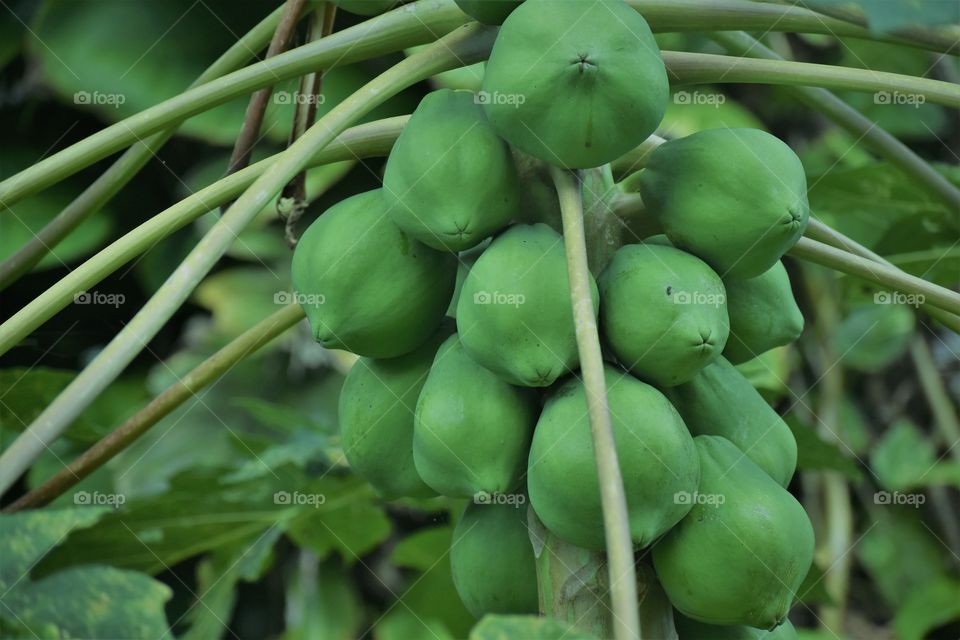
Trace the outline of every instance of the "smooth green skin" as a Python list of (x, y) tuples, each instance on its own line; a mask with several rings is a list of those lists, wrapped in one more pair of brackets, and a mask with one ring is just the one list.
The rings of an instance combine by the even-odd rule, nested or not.
[(763, 398), (750, 383), (731, 363), (721, 356), (705, 368), (688, 383), (667, 389), (665, 392), (679, 412), (691, 433), (723, 436), (735, 444), (756, 464), (781, 486), (787, 486), (796, 469), (797, 445), (790, 429), (779, 415)]
[[(561, 375), (578, 367), (579, 359), (571, 303), (563, 239), (556, 231), (544, 224), (513, 226), (495, 239), (472, 267), (463, 285), (457, 309), (457, 326), (461, 341), (472, 358), (511, 384), (529, 387), (547, 387)], [(521, 304), (482, 303), (487, 295), (492, 302), (494, 293), (501, 296), (523, 296)], [(591, 277), (594, 312), (598, 310), (598, 292)]]
[[(692, 505), (674, 499), (678, 492), (695, 493), (699, 479), (699, 463), (694, 443), (680, 416), (664, 395), (652, 387), (608, 365), (605, 370), (608, 399), (628, 510), (631, 536), (636, 545), (644, 547), (666, 532), (685, 516)], [(545, 526), (561, 539), (587, 549), (603, 549), (605, 545), (601, 499), (588, 416), (585, 390), (578, 379), (570, 379), (549, 399), (537, 424), (530, 453), (527, 480), (531, 504)]]
[(484, 24), (493, 25), (498, 25), (503, 23), (513, 10), (522, 4), (523, 0), (454, 0), (462, 11), (471, 17)]
[(782, 262), (778, 261), (773, 267), (755, 278), (726, 282), (727, 308), (730, 321), (730, 337), (722, 354), (732, 363), (738, 364), (758, 356), (767, 350), (794, 342), (801, 335), (804, 325), (804, 318), (794, 298), (788, 274)]
[(680, 640), (798, 640), (798, 635), (794, 626), (789, 620), (785, 620), (781, 625), (772, 630), (767, 630), (741, 625), (734, 625), (722, 626), (705, 624), (685, 617), (679, 613), (675, 613), (674, 619), (677, 632)]
[(472, 92), (442, 89), (430, 93), (423, 98), (394, 145), (385, 167), (383, 190), (391, 220), (415, 238), (435, 249), (456, 252), (471, 248), (508, 224), (520, 209), (517, 172), (509, 147), (494, 131)]
[(598, 279), (601, 301), (600, 321), (609, 345), (623, 366), (640, 378), (662, 387), (674, 386), (689, 381), (705, 366), (718, 357), (726, 344), (730, 327), (726, 309), (724, 284), (716, 273), (704, 262), (692, 255), (671, 247), (654, 244), (632, 244), (620, 247)]
[(621, 0), (528, 0), (511, 13), (500, 29), (486, 68), (482, 88), (489, 99), (483, 104), (489, 118), (502, 137), (518, 148), (550, 164), (568, 168), (597, 167), (611, 161), (643, 142), (658, 126), (664, 115), (669, 93), (668, 80), (659, 50), (645, 19)]
[(367, 481), (387, 499), (406, 497), (431, 497), (437, 494), (418, 476), (413, 457), (414, 417), (417, 400), (426, 380), (437, 350), (452, 328), (444, 325), (423, 345), (414, 351), (399, 357), (386, 359), (360, 358), (348, 372), (339, 397), (338, 409), (341, 443), (345, 455), (353, 470)]
[(772, 135), (757, 129), (711, 129), (665, 143), (652, 153), (640, 177), (640, 191), (647, 209), (657, 215), (666, 234), (674, 245), (696, 255), (711, 265), (725, 281), (756, 277), (768, 270), (797, 242), (806, 227), (809, 214), (806, 179), (802, 163), (790, 147)]
[(359, 355), (378, 358), (395, 357), (411, 351), (421, 344), (435, 331), (445, 314), (454, 290), (457, 267), (455, 256), (435, 251), (410, 237), (389, 220), (380, 189), (351, 196), (333, 206), (312, 223), (298, 243), (293, 259), (292, 272), (293, 285), (299, 295), (323, 295), (323, 304), (311, 304), (307, 297), (301, 301), (315, 339), (326, 348), (347, 350)]
[(466, 609), (478, 619), (486, 614), (537, 614), (539, 606), (535, 562), (526, 522), (526, 505), (471, 504), (466, 508), (454, 531), (450, 552), (452, 575), (455, 588)]
[(450, 497), (470, 497), (482, 491), (490, 494), (510, 492), (518, 486), (525, 471), (531, 438), (539, 413), (538, 398), (530, 390), (511, 386), (469, 357), (455, 333), (440, 347), (416, 406), (413, 452), (417, 470), (421, 478), (438, 493)]
[(700, 496), (723, 496), (723, 504), (701, 502), (694, 505), (685, 518), (654, 546), (652, 556), (660, 582), (674, 607), (687, 617), (709, 624), (726, 625), (745, 625), (762, 629), (771, 629), (785, 620), (797, 591), (811, 566), (814, 548), (814, 531), (804, 509), (791, 494), (772, 480), (731, 442), (720, 436), (697, 436), (695, 442), (700, 458), (701, 478), (698, 491)]
[(373, 16), (381, 14), (390, 9), (396, 4), (397, 0), (332, 0), (340, 8), (351, 13), (364, 16)]

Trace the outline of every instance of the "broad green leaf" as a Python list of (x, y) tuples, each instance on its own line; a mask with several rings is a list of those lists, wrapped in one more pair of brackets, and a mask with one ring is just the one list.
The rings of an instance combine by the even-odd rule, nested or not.
[(927, 527), (921, 517), (918, 508), (878, 504), (870, 505), (871, 521), (862, 524), (863, 537), (855, 548), (857, 556), (875, 587), (890, 606), (898, 606), (926, 585), (946, 577), (948, 551)]
[(952, 0), (811, 0), (808, 4), (814, 7), (818, 6), (829, 7), (836, 6), (847, 7), (854, 6), (860, 8), (866, 16), (871, 31), (886, 32), (913, 25), (926, 25), (940, 27), (955, 24), (960, 20), (960, 7)]
[(516, 638), (523, 638), (527, 640), (596, 640), (595, 637), (571, 626), (557, 619), (534, 616), (514, 615), (498, 615), (488, 614), (473, 629), (469, 635), (470, 640), (510, 640)]
[(249, 267), (240, 267), (221, 271), (206, 278), (197, 288), (193, 296), (196, 302), (213, 313), (216, 328), (227, 335), (238, 335), (258, 322), (292, 301), (287, 271), (276, 272), (269, 269)]
[(450, 549), (452, 537), (452, 528), (448, 526), (427, 528), (417, 531), (403, 539), (394, 549), (391, 558), (393, 564), (402, 567), (426, 571), (442, 562), (449, 561), (447, 557)]
[(790, 376), (791, 356), (791, 349), (790, 345), (769, 350), (750, 360), (735, 366), (737, 370), (746, 377), (768, 402), (773, 403), (788, 393), (789, 389), (787, 382)]
[(658, 131), (672, 138), (682, 137), (704, 129), (743, 127), (765, 129), (764, 124), (749, 111), (731, 98), (720, 92), (703, 87), (681, 88), (674, 92)]
[(817, 605), (830, 605), (835, 603), (835, 601), (826, 590), (826, 586), (824, 580), (824, 571), (813, 563), (796, 594), (797, 601), (809, 607)]
[[(449, 556), (426, 571), (412, 575), (405, 589), (398, 592), (403, 603), (397, 603), (396, 608), (408, 608), (429, 625), (434, 620), (441, 622), (454, 638), (466, 638), (474, 622), (474, 618), (464, 607), (454, 587), (450, 567)], [(408, 637), (431, 637), (422, 622), (419, 633)]]
[(870, 453), (870, 465), (882, 487), (891, 491), (902, 491), (925, 485), (926, 477), (936, 464), (936, 454), (933, 444), (909, 419), (903, 418), (894, 423), (883, 435)]
[(230, 620), (236, 598), (236, 588), (240, 581), (251, 582), (259, 579), (270, 566), (274, 546), (283, 531), (278, 524), (248, 539), (237, 542), (225, 548), (217, 549), (199, 564), (197, 571), (196, 601), (187, 615), (191, 625), (189, 630), (181, 636), (182, 640), (205, 640), (226, 635), (227, 630), (226, 623)]
[(874, 372), (883, 369), (902, 356), (907, 350), (915, 328), (916, 318), (913, 308), (897, 302), (893, 292), (877, 293), (876, 304), (863, 305), (853, 309), (831, 336), (832, 348), (846, 367), (865, 372)]
[(289, 526), (288, 535), (300, 546), (310, 550), (322, 559), (335, 550), (349, 565), (354, 563), (386, 539), (391, 532), (391, 523), (380, 506), (370, 501), (360, 502), (355, 500), (350, 502), (341, 502), (337, 505), (322, 509), (318, 508), (313, 510), (305, 509)]
[(355, 587), (353, 578), (348, 570), (335, 560), (320, 563), (309, 554), (298, 562), (296, 570), (289, 581), (286, 596), (286, 627), (283, 640), (312, 640), (318, 638), (326, 640), (354, 640), (361, 636), (364, 615), (363, 602)]
[(897, 610), (893, 624), (898, 640), (922, 640), (929, 637), (929, 632), (944, 625), (960, 620), (960, 582), (953, 578), (945, 578), (924, 586), (910, 596)]
[[(15, 431), (21, 431), (35, 419), (76, 376), (76, 372), (42, 367), (14, 368), (0, 370), (0, 386), (6, 393), (0, 406), (0, 425)], [(129, 377), (120, 379), (96, 398), (66, 432), (67, 437), (78, 442), (92, 443), (113, 430), (150, 399), (138, 378)]]
[(399, 606), (394, 608), (380, 620), (376, 623), (373, 634), (374, 640), (409, 640), (413, 638), (428, 640), (454, 640), (462, 636), (452, 635), (445, 625), (440, 621), (432, 618), (425, 618), (419, 614)]
[(850, 480), (855, 482), (862, 479), (862, 473), (850, 451), (843, 449), (841, 445), (822, 439), (813, 428), (800, 422), (795, 415), (786, 416), (785, 420), (793, 433), (797, 443), (798, 455), (797, 467), (801, 470), (826, 470), (837, 471)]
[[(33, 238), (35, 234), (57, 216), (72, 200), (74, 195), (63, 189), (55, 189), (32, 196), (10, 207), (2, 207), (0, 218), (0, 261), (13, 254)], [(107, 210), (100, 210), (85, 220), (43, 257), (33, 270), (38, 271), (69, 265), (93, 253), (104, 245), (111, 234), (111, 213)]]
[(72, 532), (94, 526), (108, 511), (101, 507), (66, 509), (47, 509), (0, 516), (0, 600), (5, 615), (15, 620), (20, 631), (28, 630), (27, 637), (161, 637), (168, 632), (163, 605), (171, 596), (170, 588), (142, 574), (101, 566), (82, 566), (69, 568), (39, 579), (33, 579), (29, 574), (34, 567)]
[(862, 456), (869, 449), (871, 442), (871, 435), (864, 415), (851, 396), (847, 395), (840, 406), (838, 423), (833, 428), (834, 433), (844, 445), (843, 450), (849, 451), (858, 456)]

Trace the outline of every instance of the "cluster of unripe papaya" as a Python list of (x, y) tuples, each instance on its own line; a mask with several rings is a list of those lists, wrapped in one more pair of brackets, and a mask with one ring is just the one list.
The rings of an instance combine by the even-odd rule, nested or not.
[[(584, 387), (578, 375), (578, 352), (561, 227), (535, 212), (519, 166), (534, 161), (571, 170), (607, 164), (647, 139), (663, 118), (669, 89), (664, 65), (646, 21), (621, 0), (531, 0), (480, 4), (478, 17), (489, 23), (505, 18), (485, 70), (482, 99), (472, 92), (439, 90), (424, 97), (387, 158), (382, 188), (350, 197), (325, 211), (302, 236), (293, 259), (293, 286), (322, 303), (304, 306), (317, 342), (362, 356), (347, 375), (338, 412), (344, 453), (351, 466), (387, 498), (445, 496), (474, 499), (457, 524), (451, 554), (455, 584), (464, 604), (476, 615), (538, 611), (537, 583), (525, 509), (496, 498), (523, 494), (546, 529), (563, 541), (589, 549), (605, 548), (601, 503)], [(788, 145), (759, 130), (715, 129), (668, 142), (652, 153), (638, 179), (643, 201), (665, 234), (619, 247), (591, 285), (605, 349), (607, 395), (628, 506), (631, 535), (638, 550), (650, 547), (658, 578), (676, 610), (682, 639), (737, 631), (745, 636), (782, 625), (813, 557), (813, 532), (804, 510), (785, 488), (795, 471), (797, 451), (790, 429), (733, 365), (796, 339), (803, 325), (781, 257), (802, 234), (808, 215), (804, 169)], [(778, 628), (776, 638), (792, 633), (789, 623)], [(465, 11), (478, 11), (477, 2), (464, 2)]]

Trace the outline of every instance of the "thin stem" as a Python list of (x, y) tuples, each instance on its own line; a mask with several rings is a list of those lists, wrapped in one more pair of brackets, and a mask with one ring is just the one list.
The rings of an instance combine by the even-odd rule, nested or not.
[(586, 391), (589, 419), (600, 488), (606, 542), (613, 617), (614, 636), (619, 640), (640, 639), (635, 565), (627, 511), (627, 506), (606, 393), (604, 368), (592, 300), (579, 176), (554, 168), (552, 174), (559, 197), (567, 259), (569, 283), (583, 383)]
[(482, 59), (489, 54), (495, 30), (474, 25), (459, 29), (418, 53), (404, 60), (371, 81), (332, 109), (291, 146), (249, 187), (194, 248), (157, 292), (123, 329), (0, 456), (0, 494), (6, 491), (32, 463), (122, 371), (186, 300), (193, 290), (231, 245), (239, 234), (295, 174), (304, 168), (314, 153), (328, 144), (354, 121), (362, 117), (400, 91), (437, 73)]
[(748, 31), (814, 33), (842, 37), (852, 37), (904, 45), (943, 53), (956, 52), (956, 41), (947, 34), (937, 34), (927, 30), (888, 34), (867, 30), (865, 20), (851, 20), (849, 16), (830, 17), (803, 7), (763, 4), (745, 0), (628, 0), (627, 3), (643, 14), (654, 31)]
[[(884, 258), (850, 238), (816, 219), (810, 218), (805, 235), (810, 238), (850, 253), (888, 266), (894, 269), (900, 269)], [(918, 305), (918, 309), (941, 323), (955, 332), (960, 334), (960, 316), (928, 304), (924, 303)]]
[(322, 39), (291, 50), (198, 86), (110, 126), (50, 156), (0, 183), (0, 204), (6, 207), (149, 135), (256, 89), (320, 69), (341, 66), (433, 41), (463, 24), (463, 15), (452, 0), (418, 0)]
[[(38, 232), (22, 247), (0, 264), (0, 292), (30, 270), (65, 237), (93, 213), (99, 210), (131, 180), (175, 133), (176, 126), (137, 142), (131, 147), (51, 221)], [(276, 10), (242, 37), (198, 77), (191, 87), (197, 86), (240, 68), (268, 42), (282, 14), (282, 8)]]
[(925, 302), (952, 313), (960, 312), (960, 294), (906, 273), (888, 265), (863, 258), (803, 236), (788, 254), (792, 256), (810, 261), (863, 279), (878, 285), (886, 286), (905, 294), (915, 294), (924, 296)]
[(42, 484), (3, 509), (7, 513), (44, 506), (74, 486), (129, 446), (180, 405), (226, 373), (237, 363), (271, 341), (301, 320), (305, 315), (298, 304), (287, 306), (272, 314), (230, 342), (165, 390), (109, 434), (100, 440), (72, 462)]
[(960, 446), (956, 446), (960, 439), (960, 420), (942, 377), (938, 371), (929, 348), (923, 337), (918, 335), (914, 337), (910, 347), (912, 360), (917, 371), (920, 384), (933, 415), (933, 422), (939, 431), (945, 445), (951, 455), (956, 461), (960, 462)]
[(905, 75), (869, 70), (782, 60), (767, 60), (697, 53), (663, 51), (662, 56), (666, 65), (671, 85), (727, 83), (758, 83), (784, 85), (804, 85), (865, 92), (896, 94), (907, 94), (949, 107), (960, 108), (960, 87), (951, 83)]
[[(77, 267), (11, 317), (0, 326), (0, 356), (5, 353), (47, 320), (72, 302), (76, 294), (86, 291), (132, 259), (156, 246), (161, 240), (225, 202), (237, 197), (277, 160), (279, 156), (275, 155), (258, 162), (195, 193), (156, 215), (109, 245)], [(311, 159), (310, 166), (362, 158), (386, 155), (410, 116), (398, 116), (352, 127), (339, 136)]]
[[(827, 90), (813, 87), (790, 87), (786, 89), (803, 103), (821, 112), (867, 147), (899, 168), (907, 175), (914, 178), (954, 209), (960, 209), (960, 190), (939, 173), (923, 159), (895, 137)], [(732, 54), (772, 60), (785, 60), (781, 56), (764, 45), (758, 40), (743, 32), (718, 32), (711, 37)]]
[[(240, 132), (235, 142), (226, 173), (231, 174), (249, 165), (250, 157), (261, 130), (263, 120), (272, 90), (272, 84), (253, 92), (249, 100)], [(305, 0), (286, 0), (284, 4), (283, 15), (270, 42), (265, 59), (273, 58), (287, 49), (305, 4)]]

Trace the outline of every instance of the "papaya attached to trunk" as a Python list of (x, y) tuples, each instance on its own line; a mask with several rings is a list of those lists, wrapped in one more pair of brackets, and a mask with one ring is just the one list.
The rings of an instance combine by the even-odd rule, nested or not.
[(617, 158), (645, 140), (658, 127), (666, 108), (669, 90), (665, 67), (652, 33), (641, 15), (621, 0), (562, 0), (526, 0), (509, 15), (500, 29), (487, 64), (481, 94), (488, 117), (502, 137), (512, 145), (552, 165), (570, 168), (598, 167)]
[(418, 475), (413, 458), (414, 418), (416, 404), (439, 346), (453, 328), (445, 325), (423, 345), (414, 351), (399, 357), (387, 359), (360, 358), (348, 372), (339, 397), (338, 414), (342, 449), (352, 469), (388, 499), (403, 497), (430, 497), (436, 494)]
[(797, 459), (797, 445), (791, 430), (779, 415), (740, 372), (721, 355), (686, 384), (666, 389), (666, 393), (683, 418), (691, 433), (723, 436), (732, 442), (781, 486), (787, 486), (795, 471)]
[(775, 265), (759, 276), (744, 280), (734, 280), (726, 283), (727, 299), (727, 309), (730, 321), (730, 335), (723, 354), (731, 363), (738, 364), (758, 356), (768, 350), (791, 343), (798, 339), (804, 327), (804, 318), (794, 298), (788, 273), (782, 262), (778, 261)]
[(799, 588), (811, 566), (814, 548), (813, 528), (802, 505), (751, 461), (731, 442), (720, 436), (697, 436), (695, 441), (700, 460), (701, 478), (694, 506), (683, 520), (653, 547), (652, 555), (658, 578), (673, 606), (684, 615), (699, 622), (716, 625), (743, 625), (769, 630), (784, 622)]
[(729, 330), (723, 282), (709, 266), (698, 258), (672, 247), (655, 244), (632, 244), (620, 247), (598, 279), (601, 299), (600, 317), (605, 337), (621, 364), (638, 377), (663, 387), (674, 386), (688, 381), (723, 352)]
[(525, 472), (530, 442), (539, 411), (538, 400), (532, 391), (510, 385), (469, 357), (455, 333), (439, 348), (417, 403), (413, 444), (414, 461), (420, 477), (438, 493), (451, 497), (470, 497), (479, 493), (498, 494), (510, 492), (520, 484)]
[(380, 189), (352, 196), (331, 207), (309, 226), (298, 243), (293, 257), (292, 278), (296, 295), (307, 316), (314, 338), (326, 348), (347, 350), (359, 355), (377, 358), (391, 358), (407, 353), (424, 343), (442, 321), (454, 291), (457, 268), (457, 257), (430, 249), (390, 222)]
[(526, 507), (506, 504), (478, 504), (470, 503), (466, 508), (454, 530), (450, 553), (452, 575), (455, 588), (466, 609), (477, 618), (490, 614), (537, 614), (539, 605), (536, 570), (532, 543), (527, 530)]
[[(691, 502), (682, 498), (695, 493), (699, 478), (699, 463), (693, 441), (680, 416), (666, 398), (654, 388), (613, 367), (606, 366), (605, 373), (609, 406), (627, 503), (632, 540), (639, 546), (646, 546), (677, 523), (691, 508)], [(527, 472), (528, 490), (533, 508), (547, 529), (563, 540), (588, 549), (603, 549), (605, 545), (601, 500), (584, 387), (580, 381), (572, 378), (564, 384), (549, 398), (534, 432)]]
[(758, 129), (710, 129), (664, 143), (651, 154), (640, 176), (640, 189), (646, 208), (657, 216), (667, 236), (676, 247), (693, 253), (711, 265), (724, 280), (753, 278), (770, 269), (799, 239), (807, 225), (809, 214), (806, 179), (802, 163), (790, 147), (776, 137)]
[(383, 191), (391, 220), (416, 239), (437, 250), (455, 252), (473, 247), (507, 224), (518, 212), (519, 197), (517, 172), (509, 146), (497, 135), (472, 92), (443, 89), (429, 93), (423, 98), (394, 145), (386, 164), (383, 181)]
[[(579, 360), (568, 281), (566, 260), (562, 236), (546, 225), (513, 225), (495, 239), (471, 268), (461, 289), (456, 316), (460, 339), (468, 354), (480, 364), (512, 384), (530, 387), (547, 387), (561, 375), (576, 368)], [(595, 314), (598, 304), (596, 285), (592, 283)]]

